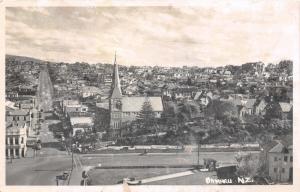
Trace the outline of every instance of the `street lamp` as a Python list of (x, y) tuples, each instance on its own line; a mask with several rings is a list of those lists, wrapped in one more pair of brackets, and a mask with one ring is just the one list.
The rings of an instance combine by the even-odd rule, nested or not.
[(198, 144), (197, 157), (197, 166), (199, 169), (200, 163), (200, 140), (199, 138)]
[(73, 171), (74, 163), (74, 154), (75, 144), (72, 144), (71, 150), (72, 156), (72, 168), (71, 168)]

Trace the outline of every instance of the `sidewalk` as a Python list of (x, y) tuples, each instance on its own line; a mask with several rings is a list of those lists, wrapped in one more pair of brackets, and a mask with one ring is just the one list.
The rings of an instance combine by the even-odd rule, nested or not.
[(82, 179), (83, 181), (82, 175), (83, 171), (86, 171), (88, 174), (88, 170), (89, 172), (90, 170), (96, 168), (92, 166), (82, 166), (84, 167), (73, 168), (73, 171), (71, 171), (68, 183), (68, 185), (81, 185)]
[(78, 169), (73, 169), (71, 172), (68, 183), (68, 185), (79, 185), (81, 184), (82, 176), (83, 169), (80, 169), (76, 170)]
[(184, 171), (186, 172), (182, 172), (171, 174), (165, 175), (154, 177), (149, 178), (140, 180), (140, 183), (143, 184), (144, 184), (157, 181), (171, 179), (173, 178), (182, 177), (194, 174), (196, 172), (190, 171)]

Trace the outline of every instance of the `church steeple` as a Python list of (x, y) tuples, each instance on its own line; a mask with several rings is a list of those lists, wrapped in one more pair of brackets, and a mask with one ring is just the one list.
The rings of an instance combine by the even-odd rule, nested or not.
[(122, 96), (120, 81), (119, 77), (118, 66), (116, 60), (116, 53), (115, 51), (114, 66), (114, 71), (113, 78), (112, 91), (111, 98), (121, 98)]

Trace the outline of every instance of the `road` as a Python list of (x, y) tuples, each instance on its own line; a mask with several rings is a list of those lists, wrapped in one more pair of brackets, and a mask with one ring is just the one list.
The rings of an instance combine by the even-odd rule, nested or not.
[[(52, 154), (50, 149), (43, 149), (40, 151), (44, 153), (38, 155), (35, 159), (31, 158), (27, 158), (18, 160), (14, 160), (13, 164), (7, 163), (7, 167), (6, 171), (7, 175), (7, 185), (55, 185), (55, 176), (63, 172), (71, 169), (71, 155), (69, 155), (65, 152), (52, 149)], [(141, 156), (137, 154), (123, 154), (115, 155), (117, 154), (94, 155), (82, 155), (74, 154), (74, 170), (80, 170), (85, 166), (93, 166), (140, 165), (168, 165), (181, 164), (196, 163), (197, 155), (196, 153), (179, 153), (177, 154), (150, 154), (145, 156)], [(168, 168), (161, 170), (156, 168), (156, 169), (97, 169), (91, 172), (92, 179), (94, 184), (116, 184), (118, 180), (122, 179), (124, 177), (135, 177), (144, 178), (182, 171), (184, 169), (174, 169)], [(214, 158), (223, 163), (233, 163), (235, 152), (215, 152), (213, 153), (204, 153), (200, 155), (201, 162), (203, 158), (209, 157)], [(257, 155), (259, 153), (253, 153)]]
[[(59, 148), (60, 143), (54, 138), (53, 134), (49, 130), (49, 125), (59, 122), (56, 120), (45, 120), (41, 125), (41, 129), (39, 132), (38, 138), (42, 141), (43, 148), (34, 155), (33, 149), (28, 148), (27, 156), (26, 158), (18, 159), (14, 159), (12, 163), (6, 162), (6, 181), (7, 185), (56, 185), (55, 177), (60, 174), (64, 171), (67, 171), (71, 169), (71, 163), (72, 165), (71, 156), (65, 151), (60, 151)], [(52, 115), (48, 111), (52, 109), (52, 98), (53, 90), (49, 75), (47, 69), (43, 69), (40, 73), (39, 78), (39, 82), (37, 94), (37, 100), (36, 104), (39, 110), (43, 112), (43, 116), (46, 117)]]
[(39, 83), (37, 91), (37, 103), (39, 110), (45, 111), (49, 111), (52, 110), (52, 105), (53, 89), (49, 74), (46, 68), (42, 70), (41, 69), (39, 76)]

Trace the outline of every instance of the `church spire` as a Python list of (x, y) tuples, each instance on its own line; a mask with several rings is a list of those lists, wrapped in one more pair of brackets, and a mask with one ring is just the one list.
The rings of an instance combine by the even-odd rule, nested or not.
[(118, 66), (116, 60), (116, 53), (115, 51), (114, 66), (113, 82), (112, 90), (113, 89), (112, 91), (111, 98), (121, 98), (122, 96), (120, 81), (119, 77)]

